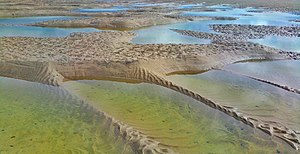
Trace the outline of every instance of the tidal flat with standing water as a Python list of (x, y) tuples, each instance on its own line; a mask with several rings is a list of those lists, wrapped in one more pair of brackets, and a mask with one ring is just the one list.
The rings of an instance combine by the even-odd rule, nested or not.
[[(132, 84), (113, 81), (91, 80), (67, 81), (58, 87), (3, 77), (0, 78), (0, 153), (135, 153), (134, 149), (120, 137), (115, 135), (104, 119), (100, 116), (99, 112), (103, 112), (123, 123), (127, 124), (140, 131), (146, 136), (159, 142), (162, 147), (168, 148), (180, 153), (298, 153), (285, 142), (260, 130), (251, 127), (223, 113), (208, 106), (201, 102), (167, 88), (147, 83)], [(250, 78), (253, 77), (274, 82), (278, 84), (300, 89), (300, 61), (280, 61), (242, 62), (227, 65), (220, 70), (210, 70), (200, 74), (186, 75), (178, 74), (167, 76), (167, 80), (175, 84), (197, 93), (204, 97), (223, 105), (235, 108), (241, 113), (261, 120), (278, 122), (294, 130), (300, 131), (300, 95)], [(237, 20), (200, 20), (171, 24), (146, 27), (130, 31), (137, 34), (130, 43), (137, 44), (210, 44), (212, 40), (181, 35), (170, 29), (190, 30), (211, 33), (217, 33), (210, 28), (210, 24), (234, 24), (284, 26), (299, 26), (299, 22), (295, 22), (300, 16), (292, 13), (266, 10), (259, 8), (236, 8), (230, 5), (219, 5), (207, 6), (203, 4), (183, 4), (178, 6), (172, 3), (137, 3), (132, 5), (103, 8), (78, 8), (70, 11), (82, 13), (123, 13), (141, 8), (160, 7), (182, 9), (181, 16), (226, 17), (233, 17)], [(34, 16), (36, 17), (0, 18), (0, 37), (64, 37), (76, 32), (84, 33), (106, 31), (101, 29), (91, 28), (67, 28), (30, 26), (34, 23), (52, 20), (72, 20), (78, 18), (73, 16)], [(249, 41), (287, 51), (300, 52), (300, 42), (299, 37), (286, 37), (269, 35), (264, 38)]]

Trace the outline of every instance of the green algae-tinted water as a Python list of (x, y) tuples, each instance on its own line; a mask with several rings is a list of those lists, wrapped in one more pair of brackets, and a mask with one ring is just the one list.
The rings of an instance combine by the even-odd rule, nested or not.
[(278, 61), (273, 61), (251, 62), (244, 62), (232, 64), (224, 67), (225, 70), (228, 70), (237, 73), (242, 74), (253, 77), (270, 81), (282, 85), (286, 85), (293, 88), (300, 89), (300, 61), (290, 60), (282, 60)]
[(72, 153), (130, 153), (130, 147), (121, 145), (122, 141), (107, 134), (109, 132), (104, 129), (104, 125), (99, 117), (99, 115), (89, 107), (79, 101), (62, 89), (40, 84), (5, 78), (0, 78), (0, 153)]
[(242, 76), (223, 71), (213, 70), (202, 74), (194, 75), (179, 75), (169, 76), (167, 80), (170, 80), (174, 83), (181, 86), (193, 91), (203, 96), (220, 104), (237, 108), (238, 111), (252, 117), (263, 120), (268, 121), (273, 121), (278, 122), (292, 129), (296, 130), (300, 130), (300, 95), (290, 92), (283, 90), (283, 89)]
[(232, 118), (193, 99), (179, 93), (166, 88), (150, 84), (132, 84), (107, 81), (69, 81), (64, 84), (65, 88), (80, 96), (83, 99), (119, 120), (136, 128), (155, 140), (159, 141), (164, 145), (180, 153), (279, 153), (296, 153), (296, 151), (284, 143), (244, 124)]

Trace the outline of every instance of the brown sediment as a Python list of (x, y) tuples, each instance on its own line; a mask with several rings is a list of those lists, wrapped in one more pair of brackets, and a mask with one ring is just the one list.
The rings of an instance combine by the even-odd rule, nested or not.
[(39, 62), (35, 61), (35, 62), (15, 61), (6, 61), (4, 62), (0, 61), (0, 71), (1, 75), (7, 77), (11, 77), (19, 79), (47, 84), (52, 84), (50, 85), (58, 86), (62, 84), (63, 80), (63, 76), (56, 71), (54, 67), (50, 63), (46, 62)]
[(175, 29), (171, 29), (171, 30), (180, 34), (194, 37), (204, 39), (210, 39), (214, 42), (226, 42), (236, 42), (247, 41), (247, 38), (241, 37), (242, 36), (227, 34), (229, 35), (218, 34), (203, 32), (194, 31), (190, 30), (183, 30)]
[(277, 83), (270, 81), (262, 79), (255, 77), (250, 76), (245, 74), (238, 73), (228, 70), (220, 69), (220, 70), (228, 72), (235, 74), (238, 74), (252, 79), (262, 82), (278, 87), (287, 91), (292, 92), (298, 94), (300, 94), (300, 89), (296, 89), (288, 86), (286, 85), (281, 85)]
[[(298, 132), (285, 127), (278, 123), (271, 123), (240, 114), (236, 109), (226, 106), (221, 105), (187, 89), (176, 85), (165, 79), (166, 75), (176, 72), (198, 72), (215, 68), (220, 68), (227, 64), (233, 63), (237, 61), (256, 59), (290, 59), (296, 58), (285, 52), (249, 42), (225, 43), (215, 43), (203, 45), (163, 44), (137, 45), (128, 43), (134, 35), (128, 32), (100, 32), (98, 33), (86, 33), (88, 34), (77, 33), (64, 38), (38, 38), (16, 37), (8, 37), (0, 38), (0, 75), (9, 77), (55, 85), (60, 85), (62, 81), (67, 80), (92, 79), (106, 79), (131, 82), (145, 82), (155, 84), (169, 88), (191, 97), (225, 113), (249, 125), (260, 129), (272, 135), (279, 137), (287, 142), (296, 149), (299, 149), (299, 134)], [(116, 131), (125, 136), (126, 140), (132, 144), (137, 150), (146, 152), (143, 146), (151, 152), (156, 153), (172, 152), (159, 147), (159, 143), (152, 140), (145, 139), (146, 136), (126, 125), (114, 124)]]
[(269, 26), (263, 26), (243, 25), (224, 24), (222, 25), (210, 25), (213, 29), (214, 30), (221, 33), (222, 34), (217, 34), (202, 32), (188, 30), (170, 29), (180, 34), (194, 37), (204, 39), (210, 39), (217, 43), (222, 42), (245, 42), (250, 39), (261, 39), (269, 35), (276, 35), (290, 37), (299, 37), (300, 35), (299, 30), (300, 32), (300, 27), (291, 27)]
[[(62, 1), (56, 0), (51, 1), (43, 0), (38, 1), (34, 0), (18, 1), (20, 0), (4, 0), (0, 2), (0, 16), (5, 17), (35, 16), (72, 15), (86, 15), (86, 13), (80, 13), (72, 11), (73, 9), (82, 8), (109, 8), (113, 6), (127, 6), (133, 3), (136, 3), (136, 1), (126, 1), (122, 0), (112, 1), (105, 1), (85, 0), (81, 1), (69, 0)], [(180, 1), (158, 0), (141, 0), (138, 2), (151, 3), (175, 3), (174, 7), (152, 6), (139, 8), (138, 10), (129, 10), (128, 12), (132, 11), (141, 12), (150, 12), (154, 10), (162, 12), (168, 12), (171, 10), (180, 9), (175, 7), (179, 4), (188, 4), (199, 3), (203, 2), (207, 6), (211, 5), (220, 4), (231, 4), (238, 7), (265, 7), (269, 8), (273, 10), (286, 11), (299, 11), (300, 6), (300, 2), (296, 0), (285, 1), (279, 0), (257, 0), (253, 1), (237, 0), (209, 0), (211, 1), (203, 0), (196, 0)], [(89, 15), (94, 16), (105, 14), (112, 14), (110, 13), (89, 13)]]
[(209, 26), (215, 31), (225, 34), (236, 35), (240, 37), (243, 37), (247, 39), (255, 39), (262, 38), (268, 35), (274, 35), (292, 37), (300, 37), (300, 27), (298, 26), (276, 26), (256, 25), (249, 25), (231, 24), (214, 24)]
[(184, 71), (176, 71), (169, 73), (166, 74), (166, 76), (175, 75), (180, 75), (178, 74), (183, 75), (194, 74), (198, 74), (203, 73), (208, 71), (210, 70), (188, 70)]
[[(37, 23), (33, 24), (29, 24), (32, 26), (49, 27), (74, 28), (78, 28), (87, 27), (107, 30), (133, 30), (151, 26), (168, 24), (182, 22), (186, 22), (196, 20), (204, 20), (213, 19), (209, 17), (189, 17), (181, 16), (177, 15), (177, 12), (174, 12), (171, 16), (169, 12), (167, 15), (155, 13), (151, 13), (133, 14), (129, 16), (124, 16), (120, 17), (116, 16), (108, 17), (107, 16), (103, 17), (98, 17), (81, 19), (67, 20), (54, 20)], [(223, 20), (225, 19), (217, 18), (216, 19)]]

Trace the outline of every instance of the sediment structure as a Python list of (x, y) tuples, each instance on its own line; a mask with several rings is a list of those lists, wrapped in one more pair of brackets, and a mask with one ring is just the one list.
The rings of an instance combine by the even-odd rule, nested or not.
[(32, 24), (30, 24), (30, 26), (53, 27), (76, 28), (88, 27), (101, 29), (120, 30), (130, 30), (137, 29), (145, 27), (175, 23), (181, 22), (185, 22), (197, 20), (205, 20), (212, 19), (221, 20), (230, 19), (234, 20), (235, 18), (222, 18), (200, 17), (189, 17), (181, 16), (177, 15), (177, 12), (171, 13), (169, 12), (166, 16), (162, 13), (149, 13), (144, 13), (134, 14), (132, 13), (127, 16), (121, 15), (123, 16), (116, 16), (106, 17), (108, 16), (102, 17), (86, 18), (70, 20), (54, 20), (48, 21)]
[(263, 26), (252, 27), (254, 26), (252, 25), (243, 25), (237, 26), (227, 25), (223, 24), (225, 25), (210, 25), (214, 30), (221, 33), (221, 34), (210, 33), (202, 32), (188, 30), (170, 29), (172, 30), (183, 35), (184, 35), (205, 39), (210, 39), (214, 42), (218, 43), (223, 42), (245, 42), (250, 39), (261, 39), (269, 35), (276, 35), (290, 37), (300, 37), (300, 27), (285, 27), (267, 26), (265, 27), (270, 27), (265, 30), (263, 30)]
[[(299, 132), (288, 128), (276, 122), (270, 123), (256, 119), (240, 114), (236, 109), (226, 106), (221, 105), (205, 98), (200, 95), (164, 79), (165, 75), (175, 72), (182, 71), (199, 71), (208, 70), (214, 68), (220, 68), (227, 64), (242, 60), (259, 59), (299, 59), (300, 55), (282, 52), (283, 51), (248, 42), (225, 43), (215, 43), (204, 45), (160, 44), (144, 45), (137, 45), (128, 43), (134, 34), (127, 32), (100, 32), (98, 33), (76, 33), (64, 38), (39, 38), (17, 37), (8, 37), (0, 38), (0, 62), (0, 75), (5, 76), (55, 85), (60, 85), (62, 81), (66, 80), (89, 79), (97, 79), (120, 80), (131, 82), (144, 82), (157, 84), (174, 90), (189, 96), (240, 120), (249, 125), (260, 129), (272, 135), (279, 137), (287, 142), (296, 149), (299, 149)], [(173, 152), (169, 150), (157, 148), (158, 142), (145, 139), (143, 135), (137, 135), (139, 131), (120, 131), (124, 136), (128, 135), (127, 140), (133, 139), (136, 146), (139, 151), (144, 151), (139, 147), (147, 147), (155, 153)], [(124, 126), (116, 124), (116, 132), (123, 129), (128, 130), (129, 126)]]
[(262, 38), (268, 35), (274, 35), (290, 37), (300, 37), (300, 26), (276, 26), (256, 25), (248, 25), (230, 24), (214, 24), (209, 26), (215, 31), (218, 32), (225, 34), (236, 35), (240, 36), (240, 35), (248, 39), (257, 39)]
[(149, 137), (140, 131), (126, 124), (125, 124), (111, 116), (103, 111), (98, 107), (89, 102), (85, 101), (85, 99), (78, 97), (80, 96), (73, 93), (72, 93), (63, 87), (59, 89), (51, 89), (54, 87), (50, 87), (50, 91), (49, 92), (49, 88), (44, 88), (40, 90), (45, 90), (46, 93), (59, 93), (56, 95), (59, 95), (63, 97), (67, 100), (73, 100), (72, 104), (73, 103), (76, 103), (76, 105), (89, 111), (96, 114), (97, 119), (98, 118), (102, 128), (105, 133), (110, 136), (116, 139), (117, 140), (121, 140), (123, 144), (125, 144), (127, 147), (130, 146), (133, 152), (139, 154), (157, 153), (160, 154), (164, 153), (171, 154), (175, 153), (175, 152), (161, 144), (161, 143), (149, 138)]
[(296, 89), (288, 86), (287, 85), (283, 85), (276, 83), (274, 83), (274, 82), (259, 78), (250, 76), (245, 74), (238, 73), (228, 70), (222, 70), (225, 71), (235, 74), (238, 74), (252, 79), (262, 82), (278, 87), (287, 91), (295, 93), (300, 94), (300, 89)]
[(180, 34), (194, 37), (204, 39), (209, 39), (216, 43), (223, 42), (246, 42), (247, 40), (247, 38), (237, 35), (233, 35), (229, 34), (227, 35), (211, 33), (202, 32), (187, 30), (171, 29), (171, 30)]

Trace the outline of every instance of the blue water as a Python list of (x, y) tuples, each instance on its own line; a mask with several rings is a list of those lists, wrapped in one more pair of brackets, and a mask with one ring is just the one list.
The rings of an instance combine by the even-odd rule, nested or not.
[(63, 37), (75, 32), (94, 32), (101, 31), (93, 28), (53, 28), (29, 26), (24, 26), (20, 24), (29, 24), (51, 20), (68, 20), (73, 19), (79, 17), (63, 16), (40, 16), (38, 17), (31, 17), (11, 18), (0, 18), (0, 29), (0, 37), (5, 37), (3, 36), (10, 37), (14, 36), (33, 37)]
[(120, 12), (128, 10), (130, 8), (128, 8), (121, 6), (114, 6), (116, 7), (106, 8), (94, 8), (86, 9), (88, 8), (84, 9), (84, 8), (73, 10), (76, 12), (84, 12), (88, 13), (103, 12)]
[(232, 6), (228, 4), (223, 4), (221, 5), (217, 5), (207, 6), (207, 8), (215, 9), (220, 10), (229, 10), (233, 9), (233, 6)]
[[(195, 24), (191, 24), (194, 22), (189, 22), (191, 23), (183, 23), (167, 25), (155, 26), (147, 28), (134, 31), (137, 35), (132, 41), (133, 43), (138, 44), (166, 44), (170, 43), (181, 44), (207, 44), (211, 42), (210, 40), (206, 39), (201, 39), (182, 35), (170, 30), (170, 29), (174, 28), (183, 29), (194, 29), (199, 26)], [(195, 26), (197, 27), (193, 27), (193, 25)]]
[(146, 7), (161, 6), (166, 6), (170, 4), (171, 3), (133, 3), (135, 4), (131, 4), (130, 6), (135, 7)]
[[(228, 8), (226, 11), (222, 10), (218, 10), (215, 12), (184, 12), (183, 15), (186, 16), (194, 16), (233, 17), (237, 17), (237, 20), (205, 20), (174, 24), (159, 26), (151, 27), (135, 31), (137, 33), (137, 37), (133, 39), (133, 43), (141, 44), (154, 43), (173, 43), (196, 44), (206, 44), (211, 42), (206, 39), (200, 39), (189, 37), (185, 37), (170, 30), (170, 29), (174, 29), (191, 30), (212, 33), (217, 33), (208, 27), (211, 24), (229, 24), (262, 25), (287, 26), (300, 25), (300, 23), (293, 22), (290, 20), (300, 19), (300, 16), (295, 14), (289, 13), (270, 11), (262, 12), (263, 13), (255, 12), (247, 12), (250, 10), (259, 10), (252, 8), (234, 8), (230, 9), (231, 6), (227, 5), (221, 5), (223, 8)], [(288, 51), (294, 51), (299, 52), (300, 48), (300, 38), (294, 37), (289, 38), (285, 37), (275, 36), (269, 36), (265, 38), (257, 40), (249, 40), (251, 41), (268, 46)], [(222, 8), (219, 6), (215, 6), (212, 8)], [(252, 16), (244, 16), (244, 14), (250, 15)]]
[(177, 7), (180, 9), (187, 9), (196, 8), (204, 6), (202, 3), (198, 3), (200, 4), (191, 4), (181, 5)]
[(287, 51), (291, 51), (298, 52), (300, 53), (300, 38), (298, 37), (291, 37), (273, 36), (268, 36), (263, 39), (255, 39), (250, 41), (253, 42), (265, 45), (271, 47)]
[[(198, 16), (219, 17), (234, 17), (239, 18), (238, 20), (234, 21), (228, 21), (231, 23), (242, 24), (263, 25), (269, 25), (282, 26), (287, 25), (298, 24), (295, 22), (291, 22), (290, 20), (300, 19), (300, 16), (298, 15), (288, 13), (271, 11), (261, 13), (253, 12), (246, 12), (249, 10), (255, 10), (252, 8), (246, 8), (242, 9), (238, 8), (235, 8), (230, 10), (225, 11), (207, 12), (184, 12), (183, 15), (186, 16)], [(251, 16), (244, 16), (245, 14)]]
[[(258, 12), (247, 12), (250, 10), (260, 10), (262, 9), (248, 8), (233, 8), (232, 6), (228, 5), (202, 6), (202, 4), (190, 4), (188, 5), (182, 5), (178, 7), (204, 7), (217, 9), (216, 12), (204, 12), (206, 11), (198, 12), (184, 12), (183, 16), (212, 16), (233, 17), (237, 17), (237, 20), (206, 20), (158, 26), (154, 26), (144, 29), (136, 30), (137, 35), (132, 42), (138, 44), (168, 43), (185, 44), (209, 44), (211, 41), (207, 39), (201, 39), (182, 35), (169, 30), (172, 29), (178, 29), (199, 31), (213, 33), (217, 33), (211, 29), (210, 30), (209, 24), (240, 24), (263, 25), (288, 26), (295, 25), (300, 25), (300, 23), (290, 21), (293, 20), (300, 19), (300, 15), (289, 13), (269, 11), (260, 13)], [(77, 17), (63, 16), (45, 16), (43, 17), (35, 17), (13, 18), (0, 18), (0, 37), (7, 36), (16, 36), (39, 37), (63, 37), (75, 32), (95, 32), (101, 31), (93, 28), (47, 28), (26, 26), (22, 26), (19, 24), (28, 24), (50, 20), (67, 20), (76, 18)], [(257, 40), (251, 40), (251, 41), (283, 50), (300, 52), (300, 39), (295, 37), (290, 38), (277, 36), (269, 36), (265, 38)], [(80, 9), (76, 11), (96, 12), (101, 11), (115, 12), (133, 9), (129, 7), (117, 6), (116, 7), (101, 9)], [(148, 6), (167, 5), (172, 3), (159, 3), (155, 4), (145, 3), (137, 3), (132, 6)], [(252, 16), (244, 16), (244, 14), (250, 15)]]
[(50, 20), (68, 20), (77, 18), (79, 17), (65, 16), (38, 16), (34, 17), (26, 17), (10, 18), (0, 18), (0, 24), (9, 24), (14, 25), (27, 24), (31, 24), (39, 22), (42, 22)]

